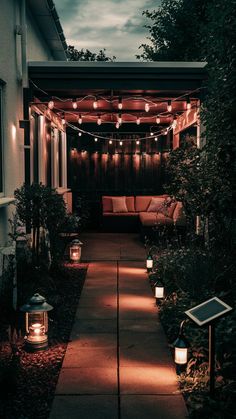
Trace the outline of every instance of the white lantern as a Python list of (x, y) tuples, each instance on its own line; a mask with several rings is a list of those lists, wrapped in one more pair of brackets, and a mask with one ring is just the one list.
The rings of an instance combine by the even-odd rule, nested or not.
[(161, 281), (157, 281), (154, 286), (155, 288), (155, 297), (156, 299), (160, 299), (164, 298), (164, 286), (162, 282)]
[(183, 326), (185, 322), (185, 321), (186, 320), (182, 321), (180, 327), (179, 334), (173, 345), (174, 345), (175, 351), (175, 363), (180, 366), (187, 364), (188, 358), (188, 349), (189, 345), (183, 333)]
[(146, 263), (146, 267), (148, 272), (150, 272), (152, 270), (153, 266), (153, 259), (151, 255), (150, 254), (147, 256)]
[(81, 250), (82, 242), (79, 241), (81, 240), (73, 240), (70, 246), (70, 260), (74, 263), (78, 263), (80, 261), (81, 257)]

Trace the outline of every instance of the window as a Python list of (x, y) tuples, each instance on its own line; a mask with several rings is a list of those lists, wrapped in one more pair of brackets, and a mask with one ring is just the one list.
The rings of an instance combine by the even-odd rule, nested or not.
[(2, 84), (0, 79), (0, 196), (3, 196), (3, 122), (2, 105)]

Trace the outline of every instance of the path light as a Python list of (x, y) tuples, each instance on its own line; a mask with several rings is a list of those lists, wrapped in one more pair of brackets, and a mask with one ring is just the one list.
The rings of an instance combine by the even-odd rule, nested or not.
[(157, 281), (154, 286), (155, 292), (155, 297), (157, 301), (160, 299), (164, 298), (164, 285), (160, 279), (158, 280)]
[(29, 351), (34, 352), (39, 350), (43, 350), (47, 349), (48, 345), (48, 338), (47, 334), (48, 330), (48, 313), (46, 313), (54, 308), (47, 303), (44, 297), (37, 293), (35, 293), (28, 302), (19, 309), (25, 313), (25, 319), (26, 331), (25, 342), (26, 346)]
[(173, 344), (175, 349), (175, 362), (177, 365), (178, 366), (182, 366), (186, 364), (187, 364), (188, 356), (188, 351), (189, 345), (183, 333), (183, 330), (184, 324), (186, 320), (183, 320), (180, 325), (179, 333), (177, 338)]
[(81, 247), (83, 243), (80, 240), (76, 239), (77, 240), (73, 240), (70, 245), (70, 258), (71, 262), (78, 263), (80, 261), (81, 255)]
[(146, 264), (147, 272), (150, 272), (152, 270), (153, 266), (153, 259), (151, 255), (152, 254), (148, 254), (146, 261)]

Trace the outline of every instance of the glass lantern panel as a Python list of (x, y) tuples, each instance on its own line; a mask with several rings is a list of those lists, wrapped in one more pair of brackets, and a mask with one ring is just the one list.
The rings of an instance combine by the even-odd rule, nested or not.
[(163, 298), (164, 296), (164, 287), (156, 286), (155, 289), (155, 297), (158, 298)]
[(149, 269), (153, 268), (153, 260), (151, 259), (147, 259), (146, 263), (146, 267)]
[(175, 363), (178, 364), (182, 365), (187, 363), (187, 355), (188, 351), (187, 348), (175, 348)]

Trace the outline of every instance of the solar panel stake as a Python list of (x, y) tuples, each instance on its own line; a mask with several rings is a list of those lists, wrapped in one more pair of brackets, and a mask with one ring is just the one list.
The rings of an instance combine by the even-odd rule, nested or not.
[(210, 323), (209, 326), (209, 366), (210, 386), (210, 394), (211, 398), (214, 398), (215, 388), (215, 325), (212, 323)]

